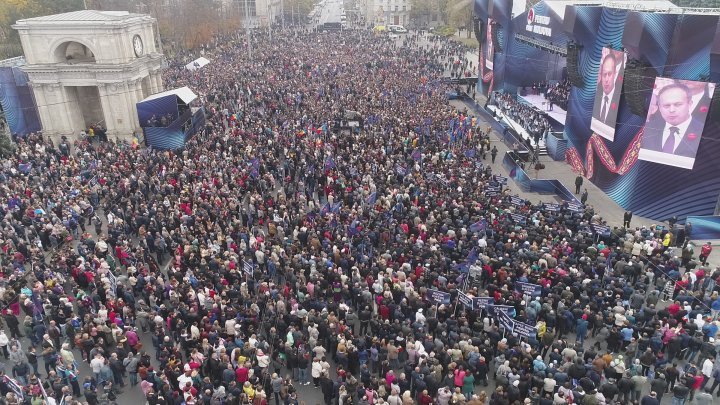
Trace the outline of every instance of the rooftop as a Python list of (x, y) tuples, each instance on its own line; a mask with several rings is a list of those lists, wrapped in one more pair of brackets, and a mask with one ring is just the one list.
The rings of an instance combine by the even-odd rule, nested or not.
[(130, 13), (126, 11), (108, 11), (86, 10), (80, 10), (71, 12), (44, 16), (19, 20), (15, 23), (20, 25), (29, 24), (61, 23), (66, 22), (90, 23), (107, 22), (115, 22), (147, 16), (143, 14)]

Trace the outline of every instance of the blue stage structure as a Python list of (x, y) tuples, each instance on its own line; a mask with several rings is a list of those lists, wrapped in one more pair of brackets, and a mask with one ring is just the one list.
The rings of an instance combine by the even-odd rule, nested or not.
[(11, 58), (0, 62), (0, 108), (3, 112), (11, 133), (23, 137), (33, 132), (37, 132), (42, 129), (34, 97), (32, 90), (28, 84), (28, 76), (21, 68), (25, 63), (25, 59), (22, 57)]
[(503, 166), (508, 170), (509, 175), (522, 190), (528, 192), (533, 192), (545, 194), (554, 194), (562, 201), (569, 202), (577, 204), (581, 204), (580, 200), (561, 182), (556, 179), (532, 179), (520, 164), (521, 160), (514, 152), (508, 150), (503, 159)]
[(162, 150), (170, 150), (181, 149), (190, 138), (205, 126), (205, 115), (203, 107), (193, 107), (192, 102), (198, 97), (187, 86), (151, 95), (136, 105), (139, 120), (147, 146)]

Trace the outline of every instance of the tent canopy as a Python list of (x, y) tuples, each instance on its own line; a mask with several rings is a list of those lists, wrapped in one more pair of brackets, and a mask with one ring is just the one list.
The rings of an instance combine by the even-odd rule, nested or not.
[(166, 127), (182, 116), (188, 113), (190, 109), (190, 103), (198, 97), (187, 87), (179, 88), (151, 95), (140, 102), (136, 104), (139, 121), (141, 127)]
[(206, 65), (210, 63), (210, 61), (204, 57), (201, 57), (191, 62), (186, 65), (185, 66), (186, 69), (192, 71), (201, 68)]
[(186, 104), (188, 104), (197, 98), (197, 95), (191, 90), (186, 86), (179, 88), (170, 90), (159, 93), (154, 94), (149, 96), (139, 103), (143, 103), (147, 101), (159, 99), (165, 97), (172, 96), (176, 96)]

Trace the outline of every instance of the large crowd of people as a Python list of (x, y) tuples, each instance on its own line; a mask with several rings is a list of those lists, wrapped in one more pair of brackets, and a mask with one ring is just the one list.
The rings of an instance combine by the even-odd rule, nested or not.
[(544, 140), (548, 135), (551, 125), (546, 114), (535, 107), (519, 100), (513, 93), (494, 92), (490, 100), (491, 104), (496, 105), (504, 116), (508, 117), (522, 126), (523, 130), (527, 132), (532, 139), (534, 146), (539, 145), (540, 140)]
[[(455, 55), (446, 39), (411, 34), (396, 42), (360, 30), (333, 35), (290, 30), (274, 33), (272, 42), (257, 36), (251, 60), (241, 38), (222, 38), (204, 51), (212, 63), (193, 72), (174, 67), (165, 72), (167, 87), (189, 86), (199, 94), (208, 114), (208, 127), (178, 151), (155, 151), (131, 143), (64, 140), (56, 145), (37, 133), (20, 140), (14, 157), (1, 162), (2, 252), (0, 347), (6, 359), (0, 380), (0, 393), (7, 404), (120, 404), (118, 388), (140, 390), (149, 405), (202, 404), (295, 404), (312, 399), (298, 397), (303, 385), (317, 386), (312, 404), (451, 404), (659, 404), (663, 396), (700, 401), (720, 384), (715, 341), (719, 326), (718, 270), (695, 260), (688, 244), (679, 259), (674, 246), (675, 229), (615, 228), (605, 235), (589, 231), (604, 220), (592, 207), (558, 207), (517, 200), (477, 151), (486, 147), (480, 121), (449, 105), (441, 76)], [(532, 333), (522, 335), (502, 326), (497, 315), (458, 304), (459, 291), (471, 297), (486, 297), (519, 323), (533, 326)], [(449, 142), (448, 122), (473, 123), (463, 142)], [(344, 128), (336, 122), (350, 110), (363, 116), (363, 128)], [(527, 296), (515, 289), (521, 282), (539, 285), (541, 294)], [(500, 102), (518, 114), (523, 113), (501, 95)], [(92, 373), (79, 373), (80, 362), (87, 362)], [(142, 345), (148, 334), (153, 345)]]

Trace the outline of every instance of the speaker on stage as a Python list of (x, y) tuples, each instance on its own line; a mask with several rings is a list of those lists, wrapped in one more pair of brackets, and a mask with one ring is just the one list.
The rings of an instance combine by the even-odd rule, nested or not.
[(566, 62), (567, 72), (567, 76), (574, 87), (584, 87), (585, 85), (584, 77), (582, 75), (579, 70), (579, 56), (582, 46), (574, 41), (570, 41), (567, 45), (567, 58)]
[(648, 64), (638, 59), (630, 59), (627, 64), (624, 75), (623, 94), (630, 110), (634, 114), (643, 117), (647, 115), (649, 104), (649, 99), (652, 93), (652, 89), (658, 72)]
[(710, 105), (710, 109), (708, 113), (709, 120), (716, 121), (720, 121), (720, 86), (716, 86), (712, 97)]
[(475, 36), (479, 43), (483, 43), (485, 38), (484, 27), (484, 23), (479, 17), (475, 16), (473, 18), (473, 23)]

